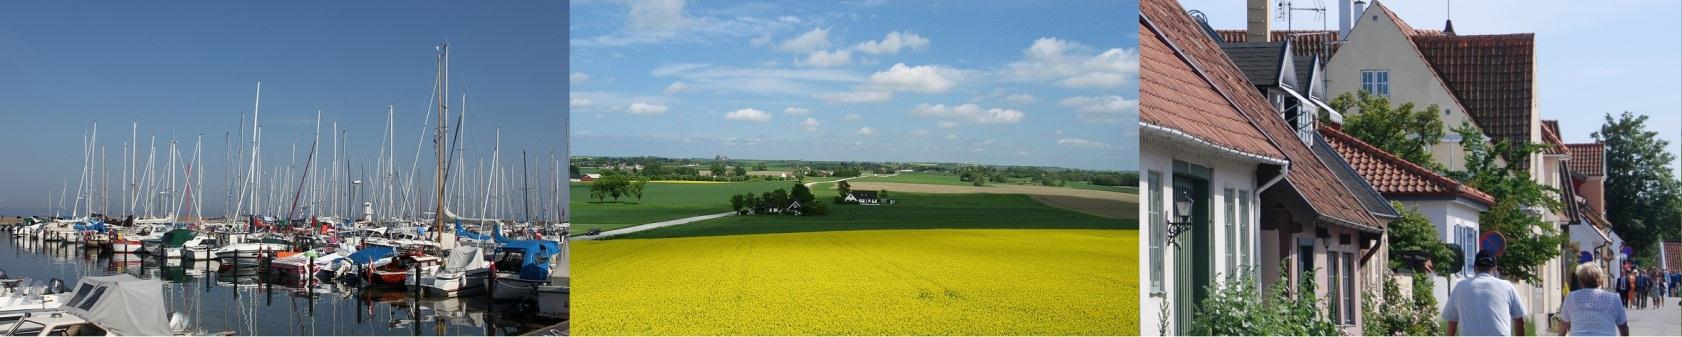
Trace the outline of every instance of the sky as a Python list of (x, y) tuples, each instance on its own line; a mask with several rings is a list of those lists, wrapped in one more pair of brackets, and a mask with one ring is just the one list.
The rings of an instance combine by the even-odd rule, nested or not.
[[(1647, 126), (1670, 143), (1670, 151), (1682, 160), (1682, 87), (1682, 40), (1677, 34), (1682, 29), (1682, 2), (1671, 0), (1633, 0), (1627, 1), (1503, 0), (1455, 1), (1439, 0), (1417, 1), (1384, 1), (1383, 3), (1416, 29), (1442, 29), (1451, 12), (1456, 32), (1461, 35), (1482, 34), (1535, 33), (1536, 42), (1536, 82), (1542, 119), (1559, 119), (1563, 138), (1568, 144), (1593, 142), (1591, 135), (1604, 124), (1606, 114), (1618, 115), (1625, 111), (1648, 116)], [(1208, 15), (1211, 25), (1218, 29), (1244, 29), (1245, 0), (1185, 0), (1180, 3), (1188, 10), (1199, 10)], [(1296, 29), (1338, 29), (1335, 14), (1328, 15), (1330, 22), (1323, 22), (1318, 16), (1298, 14), (1292, 24)], [(1332, 0), (1298, 1), (1292, 5), (1307, 8), (1322, 7), (1334, 14), (1340, 2)], [(1279, 20), (1273, 24), (1281, 30), (1286, 22)], [(1673, 163), (1673, 168), (1682, 173), (1682, 164)]]
[[(0, 166), (0, 214), (43, 214), (50, 190), (56, 195), (65, 181), (74, 194), (82, 162), (81, 138), (98, 122), (100, 144), (105, 145), (114, 202), (118, 199), (122, 147), (130, 137), (130, 122), (138, 122), (140, 143), (155, 135), (162, 152), (171, 136), (181, 139), (180, 149), (190, 157), (195, 136), (203, 134), (206, 209), (221, 210), (225, 168), (224, 134), (237, 132), (241, 114), (252, 111), (256, 82), (263, 84), (261, 108), (265, 162), (270, 166), (285, 165), (294, 139), (300, 142), (297, 161), (301, 166), (313, 136), (316, 111), (348, 130), (345, 145), (357, 170), (378, 153), (388, 105), (395, 105), (397, 158), (405, 168), (412, 159), (432, 100), (435, 45), (451, 42), (451, 100), (469, 93), (467, 128), (462, 137), (469, 158), (489, 157), (496, 125), (502, 125), (502, 158), (517, 160), (521, 148), (536, 156), (564, 150), (564, 133), (566, 7), (558, 2), (468, 3), (433, 1), (393, 3), (326, 1), (251, 2), (189, 1), (160, 3), (110, 2), (0, 2), (0, 122), (8, 133), (0, 148), (8, 163)], [(430, 140), (420, 147), (430, 156)], [(432, 170), (423, 157), (421, 170)]]
[(1137, 3), (1133, 1), (901, 1), (780, 2), (572, 1), (570, 99), (575, 156), (654, 156), (692, 158), (780, 159), (963, 163), (1046, 166), (1109, 170), (1134, 170), (1137, 166)]

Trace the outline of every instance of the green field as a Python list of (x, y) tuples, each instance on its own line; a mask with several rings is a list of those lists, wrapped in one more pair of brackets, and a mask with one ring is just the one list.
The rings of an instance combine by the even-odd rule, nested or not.
[(589, 183), (571, 183), (571, 208), (574, 233), (581, 233), (593, 228), (608, 230), (655, 222), (730, 211), (729, 197), (736, 194), (768, 192), (779, 188), (790, 189), (794, 183), (781, 181), (751, 181), (734, 183), (680, 183), (650, 182), (645, 186), (644, 199), (639, 201), (633, 198), (621, 197), (622, 203), (601, 203), (589, 198)]
[(1083, 181), (1070, 181), (1066, 186), (1071, 188), (1082, 189), (1107, 191), (1127, 193), (1132, 194), (1138, 194), (1138, 188), (1131, 186), (1112, 186), (1094, 185), (1089, 182)]
[[(629, 234), (618, 238), (657, 238), (850, 230), (913, 229), (1137, 229), (1137, 219), (1108, 219), (1070, 210), (1048, 206), (1025, 195), (1013, 194), (932, 194), (891, 192), (890, 197), (897, 200), (898, 204), (875, 206), (845, 205), (829, 205), (829, 214), (818, 216), (759, 215), (733, 216)], [(819, 193), (827, 204), (830, 194)]]
[(1132, 230), (880, 230), (573, 242), (574, 288), (572, 326), (578, 335), (1139, 335), (1137, 231)]
[[(945, 185), (950, 185), (973, 186), (970, 182), (960, 180), (956, 174), (925, 172), (913, 172), (911, 173), (901, 173), (896, 176), (888, 177), (862, 177), (850, 180), (848, 181), (857, 182), (887, 182), (910, 183)], [(817, 178), (820, 181), (829, 180), (832, 178)], [(829, 185), (829, 189), (833, 189), (833, 184), (823, 184), (821, 185)]]

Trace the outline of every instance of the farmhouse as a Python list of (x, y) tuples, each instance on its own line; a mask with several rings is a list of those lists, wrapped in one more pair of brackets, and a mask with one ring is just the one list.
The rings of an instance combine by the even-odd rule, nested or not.
[(844, 197), (844, 201), (855, 203), (862, 205), (879, 205), (881, 201), (876, 191), (851, 191)]
[(579, 180), (582, 182), (591, 182), (599, 179), (603, 176), (598, 173), (591, 173), (589, 174), (585, 174), (581, 176)]

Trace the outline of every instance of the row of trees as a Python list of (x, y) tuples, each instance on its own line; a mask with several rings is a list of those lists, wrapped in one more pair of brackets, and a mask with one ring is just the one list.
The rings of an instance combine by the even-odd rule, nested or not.
[(634, 197), (639, 203), (643, 196), (644, 187), (650, 179), (646, 177), (634, 176), (618, 171), (606, 171), (601, 178), (591, 184), (589, 191), (591, 199), (596, 199), (600, 202), (607, 202), (607, 198), (611, 197), (614, 202), (620, 202), (621, 197)]
[(822, 215), (827, 213), (827, 206), (817, 201), (815, 196), (803, 182), (796, 182), (792, 188), (787, 190), (781, 188), (758, 194), (749, 193), (734, 195), (729, 200), (733, 210), (739, 214), (790, 214), (786, 210), (797, 201), (800, 206), (797, 215)]

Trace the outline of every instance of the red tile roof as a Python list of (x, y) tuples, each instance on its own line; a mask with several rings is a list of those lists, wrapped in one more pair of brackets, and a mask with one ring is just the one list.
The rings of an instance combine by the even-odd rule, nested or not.
[[(1212, 38), (1173, 0), (1146, 0), (1141, 2), (1141, 35), (1152, 34), (1149, 38), (1141, 38), (1141, 58), (1163, 60), (1172, 57), (1181, 59), (1223, 97), (1237, 107), (1237, 111), (1253, 125), (1286, 156), (1291, 168), (1285, 180), (1303, 199), (1320, 220), (1339, 225), (1369, 231), (1382, 231), (1385, 225), (1357, 202), (1353, 192), (1336, 178), (1326, 164), (1320, 161), (1262, 96), (1253, 87)], [(1196, 117), (1159, 111), (1157, 118), (1187, 119)], [(1145, 107), (1149, 96), (1145, 96), (1146, 87), (1141, 85), (1141, 115), (1145, 114)], [(1143, 69), (1160, 63), (1145, 64), (1141, 61), (1142, 79), (1150, 73)], [(1150, 90), (1170, 89), (1165, 87), (1156, 87)]]
[(1571, 156), (1568, 162), (1568, 166), (1571, 171), (1589, 176), (1604, 176), (1604, 144), (1597, 142), (1596, 143), (1576, 144), (1568, 144), (1565, 146), (1569, 147)]
[(1145, 38), (1140, 41), (1140, 121), (1144, 124), (1172, 129), (1217, 146), (1255, 156), (1284, 160), (1285, 156), (1252, 124), (1211, 85), (1198, 76), (1191, 66), (1176, 55), (1166, 43), (1158, 38)]
[(1320, 131), (1330, 145), (1365, 179), (1376, 189), (1387, 197), (1398, 196), (1453, 196), (1465, 198), (1482, 203), (1486, 206), (1492, 206), (1495, 202), (1490, 195), (1387, 152), (1331, 127), (1322, 127)]
[[(1292, 39), (1292, 50), (1294, 55), (1300, 57), (1310, 57), (1318, 55), (1323, 59), (1328, 59), (1338, 46), (1337, 42), (1339, 38), (1338, 31), (1332, 30), (1278, 30), (1270, 32), (1271, 42), (1280, 42), (1288, 39)], [(1216, 30), (1223, 42), (1234, 43), (1249, 42), (1247, 30)]]
[(1570, 154), (1570, 150), (1562, 140), (1559, 131), (1558, 120), (1543, 120), (1542, 124), (1543, 146), (1544, 144), (1543, 152), (1549, 154)]
[(1534, 118), (1534, 34), (1506, 34), (1502, 35), (1415, 35), (1412, 39), (1420, 52), (1485, 133), (1494, 139), (1507, 139), (1513, 142), (1530, 142), (1531, 123)]

